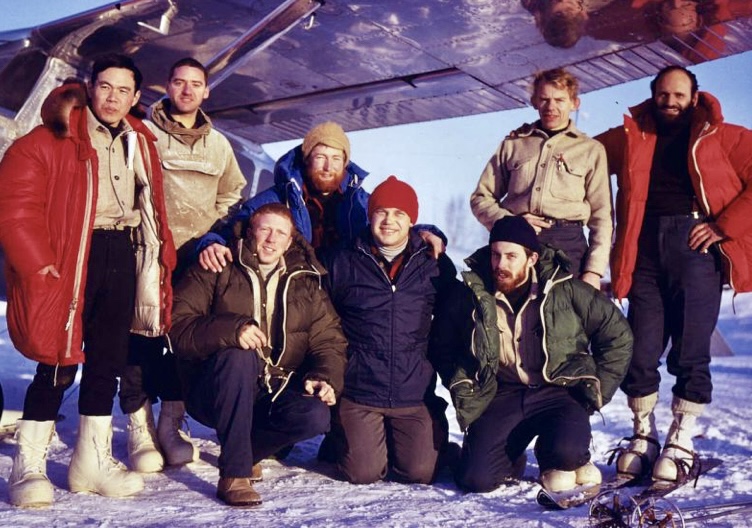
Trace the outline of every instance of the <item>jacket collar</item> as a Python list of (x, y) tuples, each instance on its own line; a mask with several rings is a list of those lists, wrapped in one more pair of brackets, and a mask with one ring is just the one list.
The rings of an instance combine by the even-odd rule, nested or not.
[[(540, 127), (540, 120), (533, 123), (526, 123), (509, 133), (507, 137), (512, 139), (529, 137), (535, 135), (541, 136), (547, 138), (549, 138), (548, 134)], [(582, 132), (578, 130), (571, 119), (570, 119), (567, 127), (558, 134), (563, 134), (575, 138), (585, 136)]]
[[(326, 271), (316, 256), (313, 248), (297, 230), (293, 236), (293, 241), (289, 249), (284, 255), (286, 269), (288, 274), (294, 271), (301, 270), (306, 270), (315, 272), (320, 275), (325, 275)], [(238, 245), (233, 249), (237, 262), (241, 265), (257, 270), (259, 266), (256, 248), (256, 244), (254, 238), (248, 237), (238, 241)]]
[(155, 103), (150, 109), (150, 120), (159, 128), (169, 135), (181, 142), (188, 145), (193, 145), (196, 141), (210, 133), (212, 126), (210, 118), (199, 107), (196, 119), (197, 126), (193, 128), (187, 128), (173, 119), (169, 116), (170, 100), (163, 98)]
[[(536, 265), (536, 273), (540, 284), (545, 284), (550, 280), (560, 280), (571, 274), (569, 271), (570, 261), (564, 252), (554, 248), (545, 244), (541, 244), (542, 250)], [(491, 271), (491, 255), (490, 244), (478, 249), (464, 261), (474, 275), (481, 281), (488, 292), (493, 294), (496, 290)]]

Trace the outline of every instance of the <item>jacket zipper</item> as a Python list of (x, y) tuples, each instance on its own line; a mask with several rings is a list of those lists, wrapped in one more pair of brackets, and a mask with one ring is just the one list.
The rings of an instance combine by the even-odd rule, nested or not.
[[(392, 322), (390, 326), (392, 333), (390, 337), (390, 356), (391, 360), (389, 391), (388, 399), (391, 407), (392, 403), (392, 381), (394, 378), (393, 370), (395, 361), (393, 361), (394, 351), (393, 347), (394, 341), (394, 313), (392, 310)], [(357, 249), (369, 258), (381, 272), (393, 294), (397, 291), (396, 284), (392, 284), (392, 282), (385, 270), (381, 267), (375, 257), (359, 245)], [(426, 250), (426, 246), (422, 246), (411, 254), (408, 260), (404, 264), (402, 273), (405, 273), (406, 268), (414, 259), (418, 255)]]
[[(157, 211), (154, 198), (154, 178), (152, 160), (148, 145), (145, 138), (142, 134), (137, 133), (138, 142), (144, 169), (150, 182), (150, 187), (153, 191), (150, 193), (154, 214), (154, 219), (156, 231), (155, 238), (158, 245), (158, 249), (156, 255), (157, 262), (160, 272), (159, 281), (160, 317), (158, 323), (160, 334), (166, 335), (166, 319), (165, 315), (166, 303), (165, 283), (166, 269), (160, 257), (163, 250), (163, 240), (161, 234), (161, 228), (162, 220), (161, 216)], [(141, 229), (144, 229), (142, 225)]]
[(73, 296), (70, 304), (68, 317), (64, 329), (67, 334), (66, 339), (65, 359), (71, 357), (72, 342), (74, 330), (73, 325), (74, 318), (78, 307), (78, 301), (80, 294), (84, 262), (83, 261), (88, 245), (88, 241), (90, 234), (89, 226), (91, 222), (91, 218), (93, 194), (93, 178), (91, 162), (89, 159), (86, 163), (87, 169), (87, 183), (86, 204), (83, 223), (81, 242), (77, 256), (74, 281)]
[[(692, 146), (692, 160), (696, 171), (699, 177), (699, 183), (702, 196), (702, 200), (705, 211), (709, 215), (711, 212), (705, 190), (702, 172), (700, 170), (696, 156), (696, 151), (700, 142), (707, 137), (717, 132), (718, 128), (715, 128), (706, 134), (703, 134), (710, 126), (707, 122), (702, 131)], [(728, 275), (729, 284), (734, 291), (736, 291), (733, 278), (733, 263), (727, 254), (723, 249), (721, 243), (715, 245), (716, 246), (727, 262), (729, 267), (729, 271)]]

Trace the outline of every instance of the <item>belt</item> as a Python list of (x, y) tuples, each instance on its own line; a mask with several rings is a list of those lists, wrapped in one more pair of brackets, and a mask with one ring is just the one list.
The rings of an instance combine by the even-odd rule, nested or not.
[(582, 227), (584, 226), (584, 222), (580, 220), (576, 221), (572, 221), (563, 219), (557, 219), (546, 217), (543, 219), (554, 227), (569, 227), (573, 226)]
[(101, 226), (95, 227), (93, 231), (95, 234), (106, 235), (124, 235), (131, 236), (134, 232), (136, 228), (134, 227), (122, 225), (118, 225), (114, 226)]

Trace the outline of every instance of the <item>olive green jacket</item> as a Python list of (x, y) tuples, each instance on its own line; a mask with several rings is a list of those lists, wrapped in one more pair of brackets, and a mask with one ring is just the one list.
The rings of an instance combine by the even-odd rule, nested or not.
[[(536, 266), (543, 297), (540, 307), (542, 349), (545, 356), (543, 375), (546, 383), (571, 388), (576, 398), (590, 411), (598, 410), (610, 400), (626, 374), (632, 355), (633, 337), (627, 321), (614, 303), (589, 285), (573, 277), (567, 270), (568, 261), (564, 253), (545, 247)], [(444, 384), (450, 391), (460, 426), (464, 430), (483, 413), (497, 392), (500, 343), (493, 283), (490, 270), (490, 249), (487, 245), (465, 260), (471, 271), (462, 273), (464, 284), (456, 282), (452, 300), (443, 304), (433, 321), (430, 348), (431, 359)]]

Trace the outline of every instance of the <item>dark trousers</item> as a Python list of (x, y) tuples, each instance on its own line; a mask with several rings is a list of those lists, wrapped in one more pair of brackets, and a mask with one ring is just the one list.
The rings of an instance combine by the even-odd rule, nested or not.
[(135, 412), (147, 401), (155, 402), (160, 399), (164, 401), (182, 401), (181, 385), (178, 377), (175, 356), (166, 346), (166, 341), (164, 337), (147, 337), (131, 333), (129, 344), (128, 363), (121, 378), (119, 395), (122, 412), (128, 414)]
[(339, 420), (345, 436), (345, 449), (338, 466), (349, 482), (360, 484), (366, 484), (375, 482), (384, 478), (390, 465), (396, 479), (405, 482), (430, 483), (434, 478), (439, 451), (446, 439), (435, 435), (434, 419), (425, 404), (413, 407), (395, 408), (385, 408), (362, 405), (343, 398), (339, 406)]
[(583, 227), (576, 225), (571, 225), (567, 226), (553, 226), (546, 229), (542, 229), (538, 236), (539, 241), (562, 251), (568, 256), (571, 262), (570, 270), (576, 278), (581, 274), (585, 256), (588, 250), (588, 244), (583, 232)]
[(304, 394), (299, 386), (289, 385), (274, 401), (261, 381), (264, 369), (264, 364), (254, 351), (229, 348), (221, 350), (202, 363), (200, 371), (186, 401), (187, 408), (192, 417), (203, 424), (216, 430), (221, 448), (218, 463), (221, 477), (242, 478), (250, 477), (252, 465), (285, 447), (326, 432), (331, 424), (329, 407), (316, 397)]
[(513, 464), (523, 453), (536, 435), (535, 452), (541, 472), (551, 469), (571, 471), (590, 461), (589, 447), (591, 432), (588, 413), (570, 394), (568, 389), (549, 385), (536, 388), (501, 383), (499, 390), (486, 410), (468, 429), (465, 435), (456, 480), (461, 489), (473, 492), (492, 491), (513, 475)]
[(690, 249), (688, 243), (690, 228), (702, 221), (688, 216), (647, 217), (642, 228), (632, 286), (628, 296), (629, 302), (628, 318), (634, 334), (634, 352), (628, 373), (622, 385), (623, 392), (632, 397), (641, 397), (658, 391), (660, 380), (658, 369), (661, 357), (670, 337), (671, 345), (667, 359), (668, 371), (677, 378), (672, 392), (677, 396), (696, 403), (707, 403), (711, 401), (712, 386), (710, 370), (710, 340), (718, 318), (722, 288), (721, 262), (714, 247), (706, 255)]
[[(135, 292), (135, 258), (129, 231), (106, 231), (94, 230), (92, 236), (91, 245), (87, 268), (83, 313), (83, 337), (85, 361), (82, 372), (78, 407), (80, 415), (97, 416), (110, 415), (120, 376), (126, 363), (129, 331), (134, 312)], [(73, 383), (77, 369), (76, 365), (64, 367), (39, 364), (35, 376), (26, 393), (23, 416), (25, 420), (46, 421), (55, 419), (62, 403), (64, 393)]]

